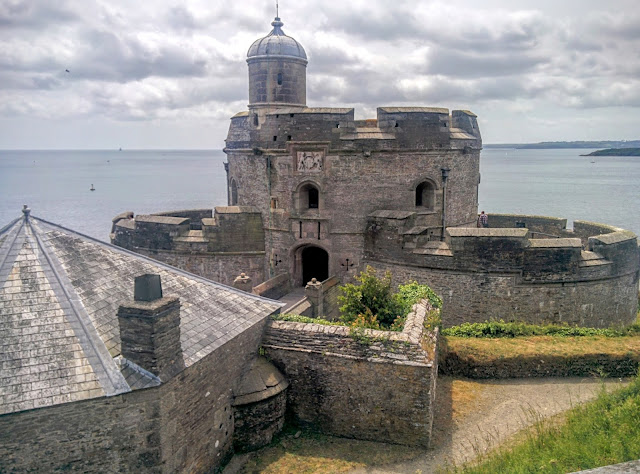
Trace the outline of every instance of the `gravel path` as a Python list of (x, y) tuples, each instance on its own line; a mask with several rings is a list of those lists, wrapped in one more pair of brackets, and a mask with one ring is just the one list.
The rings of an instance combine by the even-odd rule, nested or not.
[(465, 381), (443, 377), (438, 380), (438, 387), (431, 448), (413, 460), (389, 466), (354, 470), (353, 473), (431, 473), (447, 465), (463, 463), (496, 446), (524, 428), (530, 426), (541, 418), (551, 417), (576, 405), (595, 398), (604, 385), (609, 389), (619, 388), (624, 384), (618, 379), (599, 380), (584, 378), (554, 378)]

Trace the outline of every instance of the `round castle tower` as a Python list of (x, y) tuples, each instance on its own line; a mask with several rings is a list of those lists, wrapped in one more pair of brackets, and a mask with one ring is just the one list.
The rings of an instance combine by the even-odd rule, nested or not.
[(114, 218), (111, 239), (116, 244), (229, 285), (242, 273), (243, 285), (264, 296), (276, 298), (293, 285), (301, 286), (315, 278), (320, 288), (329, 292), (340, 281), (347, 281), (368, 265), (393, 272), (395, 284), (412, 280), (427, 283), (444, 298), (442, 317), (445, 325), (492, 319), (512, 319), (533, 322), (562, 322), (595, 327), (632, 323), (636, 318), (638, 280), (640, 276), (640, 250), (634, 233), (604, 225), (577, 221), (567, 230), (566, 219), (513, 215), (490, 215), (490, 228), (476, 228), (482, 140), (475, 115), (469, 111), (427, 107), (378, 107), (376, 118), (355, 121), (353, 108), (306, 107), (306, 54), (300, 43), (282, 33), (282, 22), (276, 17), (271, 34), (254, 42), (248, 52), (249, 108), (233, 116), (226, 141), (228, 206), (214, 209), (179, 211), (139, 216), (126, 212)]
[[(415, 233), (424, 241), (444, 239), (444, 226), (456, 226), (474, 223), (476, 218), (481, 138), (475, 115), (470, 112), (426, 107), (380, 107), (374, 120), (355, 120), (353, 108), (306, 108), (306, 72), (307, 58), (304, 48), (294, 39), (283, 34), (281, 20), (276, 17), (271, 34), (254, 42), (248, 50), (249, 110), (233, 117), (226, 142), (229, 206), (253, 206), (261, 212), (266, 238), (265, 278), (288, 272), (294, 285), (303, 285), (313, 277), (322, 280), (337, 274), (349, 278), (363, 261), (366, 237), (371, 234), (369, 221), (372, 214), (389, 212), (411, 217)], [(349, 274), (343, 274), (345, 268), (351, 269)]]
[(283, 23), (277, 16), (272, 23), (273, 29), (266, 37), (256, 40), (249, 49), (247, 55), (247, 60), (249, 71), (249, 108), (254, 109), (291, 106), (303, 108), (306, 104), (306, 67), (308, 62), (304, 48), (293, 38), (285, 34), (282, 29)]

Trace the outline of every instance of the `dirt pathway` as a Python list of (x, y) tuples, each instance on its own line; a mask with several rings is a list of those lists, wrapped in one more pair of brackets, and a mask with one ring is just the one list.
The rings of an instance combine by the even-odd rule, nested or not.
[(496, 446), (522, 429), (531, 425), (541, 418), (547, 418), (569, 409), (573, 406), (595, 398), (604, 385), (609, 389), (622, 387), (620, 379), (599, 380), (583, 378), (506, 379), (500, 380), (472, 381), (443, 377), (438, 380), (438, 387), (431, 448), (422, 455), (410, 461), (387, 466), (353, 470), (353, 474), (368, 473), (432, 473), (447, 465), (463, 463)]

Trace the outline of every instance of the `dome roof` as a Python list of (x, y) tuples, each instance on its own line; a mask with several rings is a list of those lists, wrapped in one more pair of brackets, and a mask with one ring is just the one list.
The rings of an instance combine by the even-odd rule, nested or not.
[(275, 17), (275, 19), (271, 24), (274, 28), (266, 37), (256, 40), (251, 46), (248, 51), (247, 56), (249, 58), (260, 56), (286, 56), (308, 60), (304, 48), (293, 38), (285, 34), (282, 30), (283, 22), (281, 22), (279, 17)]

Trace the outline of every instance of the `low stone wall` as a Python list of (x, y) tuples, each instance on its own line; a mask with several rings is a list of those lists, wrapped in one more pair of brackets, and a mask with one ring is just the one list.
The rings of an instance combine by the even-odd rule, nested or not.
[(291, 291), (291, 286), (289, 274), (280, 274), (252, 288), (252, 293), (261, 296), (277, 300)]
[(425, 333), (423, 324), (427, 311), (427, 302), (415, 306), (402, 333), (368, 330), (353, 331), (345, 327), (278, 321), (270, 321), (262, 344), (267, 356), (289, 379), (289, 410), (298, 421), (331, 435), (427, 447), (430, 439), (437, 372), (437, 333)]

